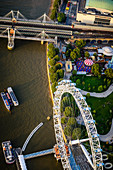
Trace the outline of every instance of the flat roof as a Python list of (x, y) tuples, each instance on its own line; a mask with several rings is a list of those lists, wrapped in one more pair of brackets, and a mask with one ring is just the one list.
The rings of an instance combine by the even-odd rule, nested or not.
[(104, 9), (111, 11), (113, 11), (113, 0), (86, 0), (86, 6), (85, 7), (97, 8)]

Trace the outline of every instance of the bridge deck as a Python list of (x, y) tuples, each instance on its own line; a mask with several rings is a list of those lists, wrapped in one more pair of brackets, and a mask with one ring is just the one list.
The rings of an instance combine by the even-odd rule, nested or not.
[(42, 126), (43, 126), (43, 125), (42, 121), (30, 134), (27, 138), (22, 148), (22, 151), (25, 151), (27, 145), (29, 141), (37, 130)]
[(24, 159), (29, 159), (42, 156), (49, 154), (50, 154), (54, 153), (54, 149), (50, 149), (46, 150), (34, 153), (30, 154), (24, 155)]

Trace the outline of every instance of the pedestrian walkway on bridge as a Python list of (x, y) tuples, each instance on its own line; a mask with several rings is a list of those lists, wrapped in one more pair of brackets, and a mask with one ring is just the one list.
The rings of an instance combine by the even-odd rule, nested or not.
[(41, 151), (30, 154), (24, 155), (24, 159), (29, 159), (42, 156), (49, 154), (50, 154), (54, 153), (54, 149), (49, 149), (47, 150)]
[(25, 151), (26, 148), (28, 143), (36, 131), (42, 126), (43, 126), (43, 125), (42, 121), (30, 134), (27, 138), (22, 148), (22, 151)]

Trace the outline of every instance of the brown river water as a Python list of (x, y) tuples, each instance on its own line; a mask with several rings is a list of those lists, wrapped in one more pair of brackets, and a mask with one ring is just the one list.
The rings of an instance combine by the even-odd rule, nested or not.
[[(15, 93), (20, 104), (18, 107), (13, 107), (11, 115), (6, 109), (1, 98), (0, 99), (0, 170), (16, 170), (16, 165), (6, 165), (4, 158), (1, 143), (7, 140), (11, 140), (13, 147), (22, 147), (27, 137), (36, 126), (41, 122), (45, 123), (33, 136), (28, 144), (24, 153), (25, 154), (31, 153), (51, 148), (53, 147), (56, 141), (55, 140), (52, 115), (52, 104), (50, 96), (49, 85), (47, 76), (46, 53), (46, 45), (41, 45), (40, 42), (33, 41), (15, 40), (15, 47), (13, 51), (8, 51), (7, 46), (7, 39), (0, 38), (0, 93), (6, 88), (10, 86), (14, 89)], [(0, 16), (3, 16), (11, 10), (19, 10), (22, 14), (28, 18), (36, 18), (40, 16), (45, 12), (47, 13), (49, 9), (50, 0), (17, 0), (19, 1), (11, 0), (0, 0)], [(49, 155), (42, 157), (38, 158), (34, 158), (26, 161), (26, 163), (28, 170), (61, 170), (62, 168), (61, 163), (56, 161), (53, 155)], [(51, 116), (51, 120), (47, 122), (47, 116)]]

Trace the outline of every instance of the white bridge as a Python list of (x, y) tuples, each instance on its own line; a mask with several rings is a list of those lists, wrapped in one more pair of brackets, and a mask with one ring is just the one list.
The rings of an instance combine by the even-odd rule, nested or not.
[(43, 123), (42, 122), (36, 127), (35, 128), (30, 134), (27, 138), (22, 148), (22, 151), (26, 151), (25, 150), (27, 146), (27, 145), (34, 134), (42, 125), (43, 127)]
[(66, 154), (64, 143), (66, 142), (66, 139), (62, 129), (61, 122), (61, 118), (60, 107), (62, 95), (67, 92), (71, 94), (74, 98), (77, 105), (80, 111), (84, 121), (89, 139), (92, 154), (93, 168), (95, 170), (103, 170), (103, 166), (102, 155), (101, 151), (102, 151), (100, 144), (99, 137), (95, 124), (95, 122), (90, 111), (90, 109), (87, 104), (79, 89), (74, 86), (77, 84), (71, 82), (70, 80), (62, 80), (62, 81), (58, 83), (57, 89), (55, 93), (54, 94), (54, 100), (53, 113), (54, 125), (56, 140), (58, 147), (59, 145), (59, 150), (60, 152), (62, 165), (65, 170), (69, 170), (71, 169), (68, 158)]

